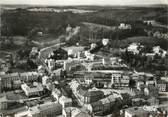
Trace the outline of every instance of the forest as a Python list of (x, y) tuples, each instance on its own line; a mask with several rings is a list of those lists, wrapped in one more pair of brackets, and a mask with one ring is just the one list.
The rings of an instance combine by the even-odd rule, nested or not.
[[(159, 22), (164, 25), (167, 25), (167, 16), (166, 18), (167, 12), (166, 8), (162, 7), (157, 8), (143, 8), (139, 7), (135, 8), (129, 7), (124, 8), (98, 7), (86, 7), (76, 7), (79, 9), (92, 9), (96, 11), (95, 12), (80, 14), (69, 12), (63, 12), (59, 13), (51, 12), (32, 12), (25, 9), (20, 8), (13, 10), (4, 10), (1, 15), (2, 24), (1, 29), (1, 35), (6, 37), (6, 41), (7, 40), (12, 43), (12, 36), (22, 36), (26, 37), (28, 41), (36, 39), (36, 35), (39, 31), (52, 36), (56, 38), (67, 33), (65, 30), (68, 24), (73, 27), (77, 26), (81, 26), (81, 30), (80, 30), (79, 34), (73, 37), (75, 39), (71, 39), (72, 43), (80, 42), (82, 45), (86, 45), (90, 43), (90, 38), (93, 41), (98, 41), (103, 38), (107, 38), (111, 39), (111, 42), (115, 41), (120, 42), (130, 37), (143, 36), (148, 36), (144, 29), (151, 30), (149, 29), (155, 30), (159, 29), (156, 27), (148, 26), (142, 22), (145, 20), (155, 20)], [(89, 26), (83, 24), (83, 22), (86, 22), (95, 24), (99, 24), (104, 26), (115, 27), (119, 26), (121, 22), (122, 23), (130, 24), (133, 28), (126, 30), (118, 30), (117, 28), (114, 30), (106, 30), (102, 27), (91, 29), (90, 30)], [(168, 30), (164, 28), (161, 28), (158, 30), (163, 31)], [(168, 49), (164, 46), (163, 48)], [(0, 39), (3, 40), (5, 39)]]

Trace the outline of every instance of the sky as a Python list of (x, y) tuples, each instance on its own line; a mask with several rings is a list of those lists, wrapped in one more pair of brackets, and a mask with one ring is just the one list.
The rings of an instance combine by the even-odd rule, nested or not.
[(0, 0), (0, 4), (22, 4), (39, 5), (62, 5), (60, 6), (69, 5), (143, 5), (160, 4), (167, 4), (168, 6), (168, 0)]

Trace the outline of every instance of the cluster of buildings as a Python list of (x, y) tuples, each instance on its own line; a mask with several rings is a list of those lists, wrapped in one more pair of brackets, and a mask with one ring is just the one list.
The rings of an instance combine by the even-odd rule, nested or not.
[(0, 76), (0, 85), (1, 83), (0, 87), (1, 91), (0, 89), (1, 93), (3, 90), (10, 89), (16, 89), (20, 88), (22, 83), (25, 82), (33, 82), (38, 81), (39, 74), (36, 72), (27, 72), (23, 73), (15, 73), (5, 74)]
[[(0, 96), (0, 110), (8, 110), (16, 104), (27, 107), (21, 111), (19, 110), (9, 116), (17, 117), (53, 117), (57, 116), (64, 117), (87, 117), (111, 115), (115, 113), (119, 113), (119, 116), (128, 117), (155, 117), (159, 116), (163, 117), (167, 117), (167, 102), (163, 103), (160, 98), (167, 99), (168, 91), (168, 82), (167, 77), (158, 78), (155, 74), (134, 71), (126, 65), (120, 57), (105, 57), (91, 52), (92, 49), (96, 48), (97, 44), (91, 44), (91, 48), (85, 51), (83, 47), (77, 46), (70, 48), (59, 48), (49, 53), (48, 57), (44, 60), (42, 65), (38, 67), (37, 72), (14, 73), (8, 74), (0, 75), (0, 90), (1, 92), (9, 90), (14, 91), (13, 95), (20, 95), (14, 100), (9, 99), (10, 96)], [(140, 44), (134, 43), (127, 48), (128, 51), (138, 54), (144, 46)], [(163, 56), (166, 54), (163, 49), (158, 46), (153, 48), (153, 53)], [(102, 42), (103, 47), (109, 46), (109, 39), (103, 39)], [(38, 51), (35, 47), (31, 52), (31, 56), (36, 55)], [(21, 100), (19, 97), (24, 97)], [(73, 29), (66, 29), (70, 31)], [(45, 71), (47, 68), (49, 72)]]
[[(152, 52), (150, 53), (145, 53), (146, 56), (151, 56), (153, 58), (157, 53), (157, 55), (163, 57), (161, 58), (166, 57), (167, 53), (167, 51), (163, 49), (159, 46), (155, 46), (152, 48)], [(144, 46), (139, 43), (134, 43), (130, 44), (127, 48), (128, 53), (129, 52), (132, 52), (134, 54), (139, 54), (145, 46)]]
[(123, 30), (128, 29), (132, 29), (132, 26), (129, 24), (121, 23), (119, 27), (118, 28)]

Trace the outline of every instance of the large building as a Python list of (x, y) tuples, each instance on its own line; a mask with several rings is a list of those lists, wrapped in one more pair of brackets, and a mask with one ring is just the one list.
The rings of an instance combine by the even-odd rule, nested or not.
[(31, 96), (39, 96), (43, 94), (44, 90), (43, 86), (41, 84), (37, 83), (38, 84), (34, 83), (33, 84), (32, 86), (28, 86), (27, 84), (22, 84), (21, 87), (24, 92), (26, 96), (30, 97)]
[[(117, 96), (111, 95), (108, 96), (96, 102), (94, 102), (86, 106), (86, 107), (88, 110), (96, 115), (102, 115), (103, 113), (107, 113), (106, 114), (110, 112), (120, 104), (121, 104), (121, 98)], [(119, 101), (120, 99), (120, 103)]]
[(21, 112), (15, 114), (15, 117), (50, 117), (57, 116), (62, 114), (62, 107), (59, 103), (53, 102), (46, 102), (46, 103), (39, 105), (28, 108), (28, 110)]
[(77, 90), (78, 94), (79, 100), (83, 102), (81, 103), (87, 104), (98, 101), (99, 100), (103, 98), (104, 94), (102, 91), (99, 90), (89, 89), (84, 88), (86, 87), (80, 86), (78, 88), (78, 92)]
[(153, 106), (145, 106), (141, 107), (133, 107), (126, 109), (125, 110), (125, 117), (167, 117), (167, 115), (157, 109), (157, 107)]
[(77, 108), (73, 107), (68, 107), (62, 110), (64, 111), (62, 112), (64, 117), (91, 117), (91, 115), (90, 115), (86, 112), (84, 112), (81, 110)]
[[(37, 81), (39, 76), (40, 75), (36, 72), (26, 72), (24, 73), (14, 73), (2, 75), (0, 76), (1, 80), (0, 81), (2, 85), (0, 85), (1, 89), (2, 90), (6, 89), (10, 89), (15, 88), (15, 83), (17, 85), (17, 83), (21, 81), (26, 82), (30, 82)], [(21, 87), (21, 84), (20, 85)], [(17, 87), (19, 86), (16, 86)]]

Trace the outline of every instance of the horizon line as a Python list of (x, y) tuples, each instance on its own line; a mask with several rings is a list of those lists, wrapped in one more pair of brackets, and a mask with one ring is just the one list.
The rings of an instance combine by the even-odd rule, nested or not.
[(70, 5), (56, 5), (42, 4), (25, 4), (27, 3), (21, 4), (23, 3), (19, 4), (18, 3), (16, 4), (12, 4), (0, 3), (0, 6), (5, 5), (12, 5), (10, 6), (15, 5), (20, 6), (18, 5), (23, 6), (23, 5), (32, 6), (61, 6), (62, 7), (67, 6), (65, 7), (70, 6), (101, 6), (99, 7), (104, 6), (110, 6), (108, 7), (113, 6), (128, 6), (135, 7), (133, 6), (137, 7), (140, 6), (141, 7), (146, 6), (144, 7), (151, 6), (157, 6), (161, 5), (164, 6), (168, 6), (168, 4), (161, 3), (159, 4), (154, 4), (156, 3), (152, 4), (120, 4), (116, 5), (118, 4), (111, 5), (107, 4), (108, 5), (104, 4), (84, 4), (72, 5), (74, 4)]

